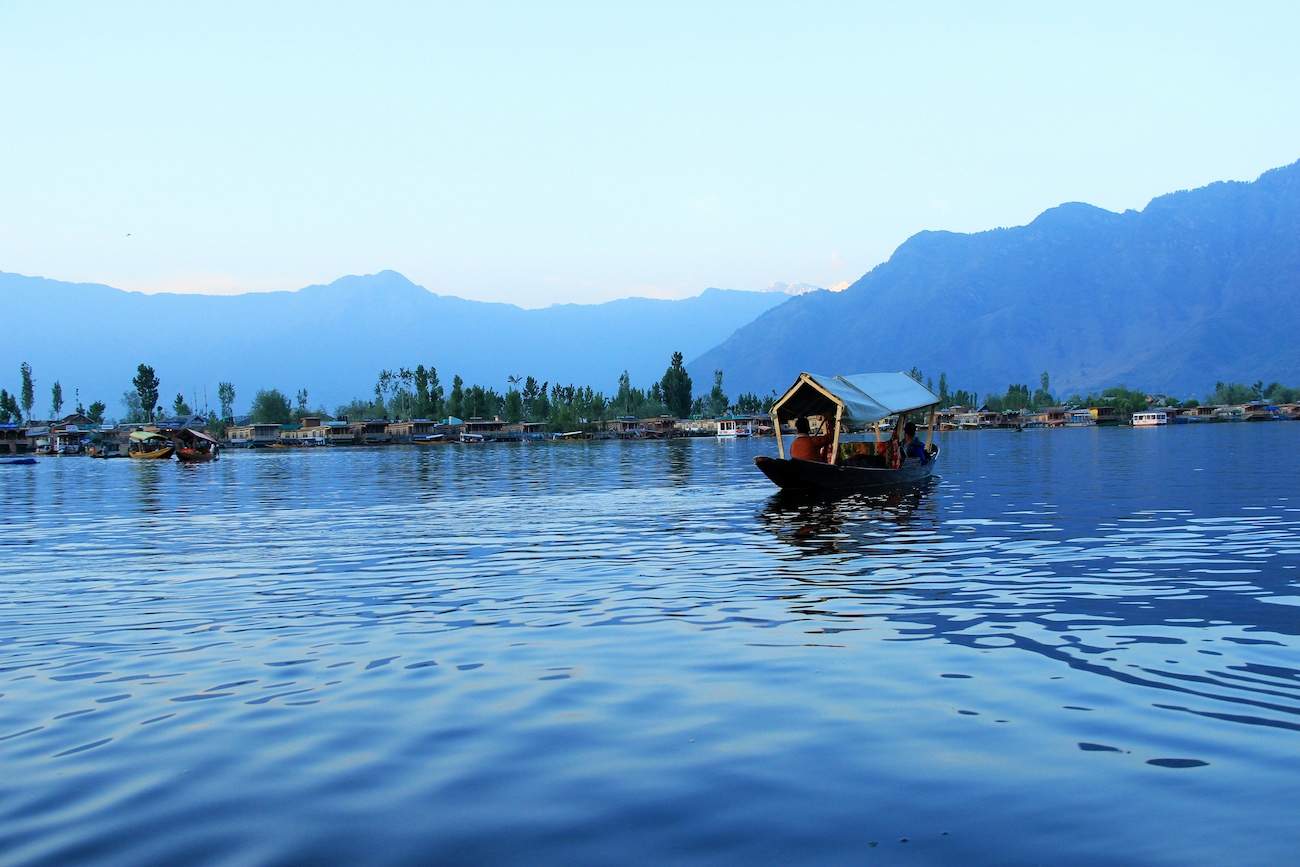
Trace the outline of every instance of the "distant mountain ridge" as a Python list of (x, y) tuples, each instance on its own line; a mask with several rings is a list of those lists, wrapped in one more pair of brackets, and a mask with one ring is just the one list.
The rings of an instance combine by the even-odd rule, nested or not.
[(1254, 182), (1224, 182), (1154, 198), (1144, 210), (1116, 213), (1074, 202), (1047, 211), (1026, 226), (977, 233), (921, 232), (905, 241), (890, 258), (841, 293), (810, 292), (769, 311), (687, 366), (697, 381), (716, 367), (725, 370), (729, 392), (783, 390), (802, 370), (833, 374), (918, 368), (936, 380), (946, 370), (950, 388), (1002, 392), (1013, 382), (1035, 385), (1040, 371), (1051, 373), (1053, 391), (1064, 394), (1119, 384), (1186, 397), (1205, 395), (1218, 380), (1300, 382), (1300, 162), (1264, 173)]
[(708, 289), (698, 296), (677, 301), (632, 298), (593, 305), (568, 304), (533, 310), (433, 294), (391, 270), (291, 291), (224, 296), (135, 293), (97, 284), (76, 284), (0, 272), (0, 306), (9, 325), (0, 346), (0, 385), (12, 391), (19, 387), (18, 365), (25, 360), (35, 368), (37, 415), (47, 414), (52, 383), (60, 381), (69, 407), (78, 388), (84, 404), (103, 399), (114, 416), (140, 362), (157, 369), (164, 405), (180, 392), (216, 407), (216, 383), (225, 380), (236, 385), (236, 407), (246, 407), (258, 388), (278, 388), (290, 396), (307, 387), (310, 405), (331, 408), (354, 398), (371, 396), (379, 370), (418, 365), (435, 366), (446, 388), (454, 375), (504, 392), (510, 375), (534, 375), (540, 380), (587, 385), (613, 394), (619, 374), (626, 368), (635, 384), (644, 387), (661, 378), (675, 350), (691, 358), (725, 339), (732, 331), (789, 297), (781, 294)]

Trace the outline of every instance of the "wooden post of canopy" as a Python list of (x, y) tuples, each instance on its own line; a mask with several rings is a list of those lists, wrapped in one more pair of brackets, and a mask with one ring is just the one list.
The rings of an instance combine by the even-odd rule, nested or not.
[(836, 465), (838, 458), (838, 448), (840, 435), (843, 404), (836, 403), (835, 427), (831, 449), (831, 453), (828, 459), (828, 463), (832, 465)]
[(937, 411), (937, 407), (932, 407), (930, 411), (926, 442), (926, 451), (929, 452)]
[(873, 428), (875, 435), (875, 439), (877, 444), (881, 443), (880, 428), (879, 430), (880, 419), (873, 423)]
[(774, 407), (771, 413), (771, 419), (774, 426), (778, 449), (778, 455), (781, 460), (786, 460), (781, 429), (781, 423), (777, 409)]

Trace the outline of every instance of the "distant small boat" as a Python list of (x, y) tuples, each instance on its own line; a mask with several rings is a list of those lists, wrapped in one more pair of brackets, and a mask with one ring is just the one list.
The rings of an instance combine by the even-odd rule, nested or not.
[(13, 458), (11, 459), (0, 459), (0, 465), (7, 465), (11, 466), (24, 465), (33, 465), (37, 463), (36, 458)]
[(130, 434), (128, 446), (128, 457), (135, 459), (163, 460), (171, 458), (175, 450), (173, 444), (161, 433), (157, 431), (135, 431)]
[(418, 445), (440, 444), (445, 442), (445, 435), (440, 433), (438, 434), (416, 434), (411, 437), (411, 443)]
[(467, 444), (476, 444), (483, 443), (485, 440), (483, 434), (475, 433), (462, 433), (460, 437), (460, 442)]
[(220, 454), (220, 448), (216, 440), (207, 434), (196, 430), (186, 428), (175, 431), (173, 436), (176, 447), (175, 453), (178, 460), (187, 463), (195, 463), (219, 460)]

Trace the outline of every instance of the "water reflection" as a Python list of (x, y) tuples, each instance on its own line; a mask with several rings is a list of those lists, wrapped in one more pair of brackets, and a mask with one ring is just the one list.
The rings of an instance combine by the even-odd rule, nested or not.
[(937, 520), (931, 499), (936, 480), (930, 479), (920, 485), (865, 492), (810, 492), (780, 491), (772, 496), (758, 515), (759, 522), (779, 539), (807, 553), (815, 554), (897, 552), (903, 534), (920, 529), (933, 530)]

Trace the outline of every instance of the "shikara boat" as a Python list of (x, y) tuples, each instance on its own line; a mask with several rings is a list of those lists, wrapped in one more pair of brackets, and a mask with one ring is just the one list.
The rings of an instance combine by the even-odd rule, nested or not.
[(173, 445), (160, 431), (134, 431), (130, 434), (128, 446), (128, 457), (136, 459), (150, 459), (163, 460), (171, 458), (175, 450)]
[[(929, 479), (938, 460), (938, 447), (930, 442), (939, 397), (905, 373), (883, 373), (830, 376), (802, 373), (791, 388), (772, 406), (779, 458), (756, 456), (755, 465), (780, 488), (791, 490), (850, 490), (910, 485)], [(801, 417), (821, 417), (823, 435), (832, 437), (826, 462), (788, 458), (780, 426)], [(899, 436), (907, 415), (929, 410), (926, 438), (927, 460), (904, 456)], [(882, 430), (889, 419), (896, 418), (890, 437), (882, 437)]]
[(176, 444), (176, 457), (182, 462), (193, 463), (218, 460), (220, 456), (220, 448), (216, 440), (207, 434), (196, 430), (185, 428), (174, 432), (173, 439)]

